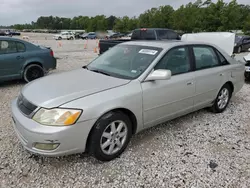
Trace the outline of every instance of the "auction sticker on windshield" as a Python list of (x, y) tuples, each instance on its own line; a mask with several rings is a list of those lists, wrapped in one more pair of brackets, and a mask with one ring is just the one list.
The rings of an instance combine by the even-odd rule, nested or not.
[(153, 55), (157, 54), (158, 51), (154, 50), (146, 49), (142, 49), (138, 52), (142, 54)]

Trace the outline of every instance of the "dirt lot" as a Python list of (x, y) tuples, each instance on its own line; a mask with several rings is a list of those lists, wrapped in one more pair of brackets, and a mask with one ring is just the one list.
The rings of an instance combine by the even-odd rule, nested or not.
[[(228, 109), (223, 114), (214, 114), (204, 110), (199, 111), (167, 123), (152, 128), (134, 136), (128, 148), (121, 157), (113, 161), (106, 163), (101, 163), (86, 155), (76, 155), (64, 157), (54, 158), (39, 157), (32, 155), (23, 149), (16, 136), (13, 129), (10, 111), (10, 101), (16, 97), (21, 87), (25, 84), (19, 81), (12, 81), (0, 85), (0, 187), (6, 188), (11, 187), (99, 187), (185, 187), (193, 188), (218, 187), (240, 188), (249, 187), (250, 181), (250, 119), (249, 115), (250, 97), (250, 85), (246, 84), (233, 100), (230, 104)], [(94, 52), (94, 48), (96, 44), (95, 40), (88, 42), (88, 49), (84, 49), (85, 41), (81, 40), (67, 41), (61, 41), (61, 47), (58, 42), (52, 39), (52, 35), (26, 33), (30, 40), (36, 43), (52, 47), (58, 60), (58, 68), (53, 72), (60, 72), (79, 68), (97, 56)], [(84, 85), (84, 80), (80, 82)], [(241, 59), (242, 55), (237, 57)]]

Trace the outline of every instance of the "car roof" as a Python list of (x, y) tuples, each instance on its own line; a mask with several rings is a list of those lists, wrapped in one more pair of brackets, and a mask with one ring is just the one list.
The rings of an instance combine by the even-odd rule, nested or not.
[(143, 30), (141, 29), (152, 30), (169, 30), (173, 31), (173, 29), (165, 28), (138, 28), (133, 31)]
[(163, 40), (161, 41), (132, 41), (119, 44), (122, 45), (134, 45), (145, 46), (156, 47), (160, 48), (167, 49), (177, 46), (188, 45), (206, 45), (215, 46), (212, 44), (201, 42), (189, 42), (177, 40)]
[(20, 39), (7, 36), (0, 36), (0, 40), (10, 40), (22, 42), (26, 42)]

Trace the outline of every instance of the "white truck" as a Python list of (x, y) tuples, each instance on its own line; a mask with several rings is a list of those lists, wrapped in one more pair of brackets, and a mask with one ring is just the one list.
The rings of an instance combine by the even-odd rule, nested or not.
[(72, 32), (61, 32), (60, 34), (54, 35), (53, 39), (54, 38), (56, 40), (62, 40), (63, 39), (72, 40), (76, 37), (74, 37), (74, 33)]

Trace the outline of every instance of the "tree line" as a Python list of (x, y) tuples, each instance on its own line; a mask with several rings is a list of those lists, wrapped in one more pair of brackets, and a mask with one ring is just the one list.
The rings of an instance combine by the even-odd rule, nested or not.
[(250, 5), (237, 4), (239, 3), (235, 0), (230, 1), (232, 2), (227, 3), (222, 0), (219, 0), (215, 3), (210, 0), (197, 0), (196, 2), (183, 5), (176, 9), (168, 5), (150, 9), (141, 14), (137, 17), (130, 17), (126, 16), (122, 17), (111, 16), (107, 17), (104, 15), (98, 15), (94, 17), (83, 16), (79, 16), (72, 18), (66, 18), (50, 16), (47, 17), (43, 16), (39, 17), (36, 22), (33, 22), (29, 24), (17, 24), (10, 27), (14, 28), (18, 30), (29, 29), (47, 29), (51, 30), (74, 29), (85, 30), (89, 32), (92, 31), (99, 31), (114, 30), (120, 32), (128, 32), (136, 28), (150, 27), (161, 28), (169, 28), (186, 32), (216, 31), (242, 30), (246, 32), (250, 32)]

